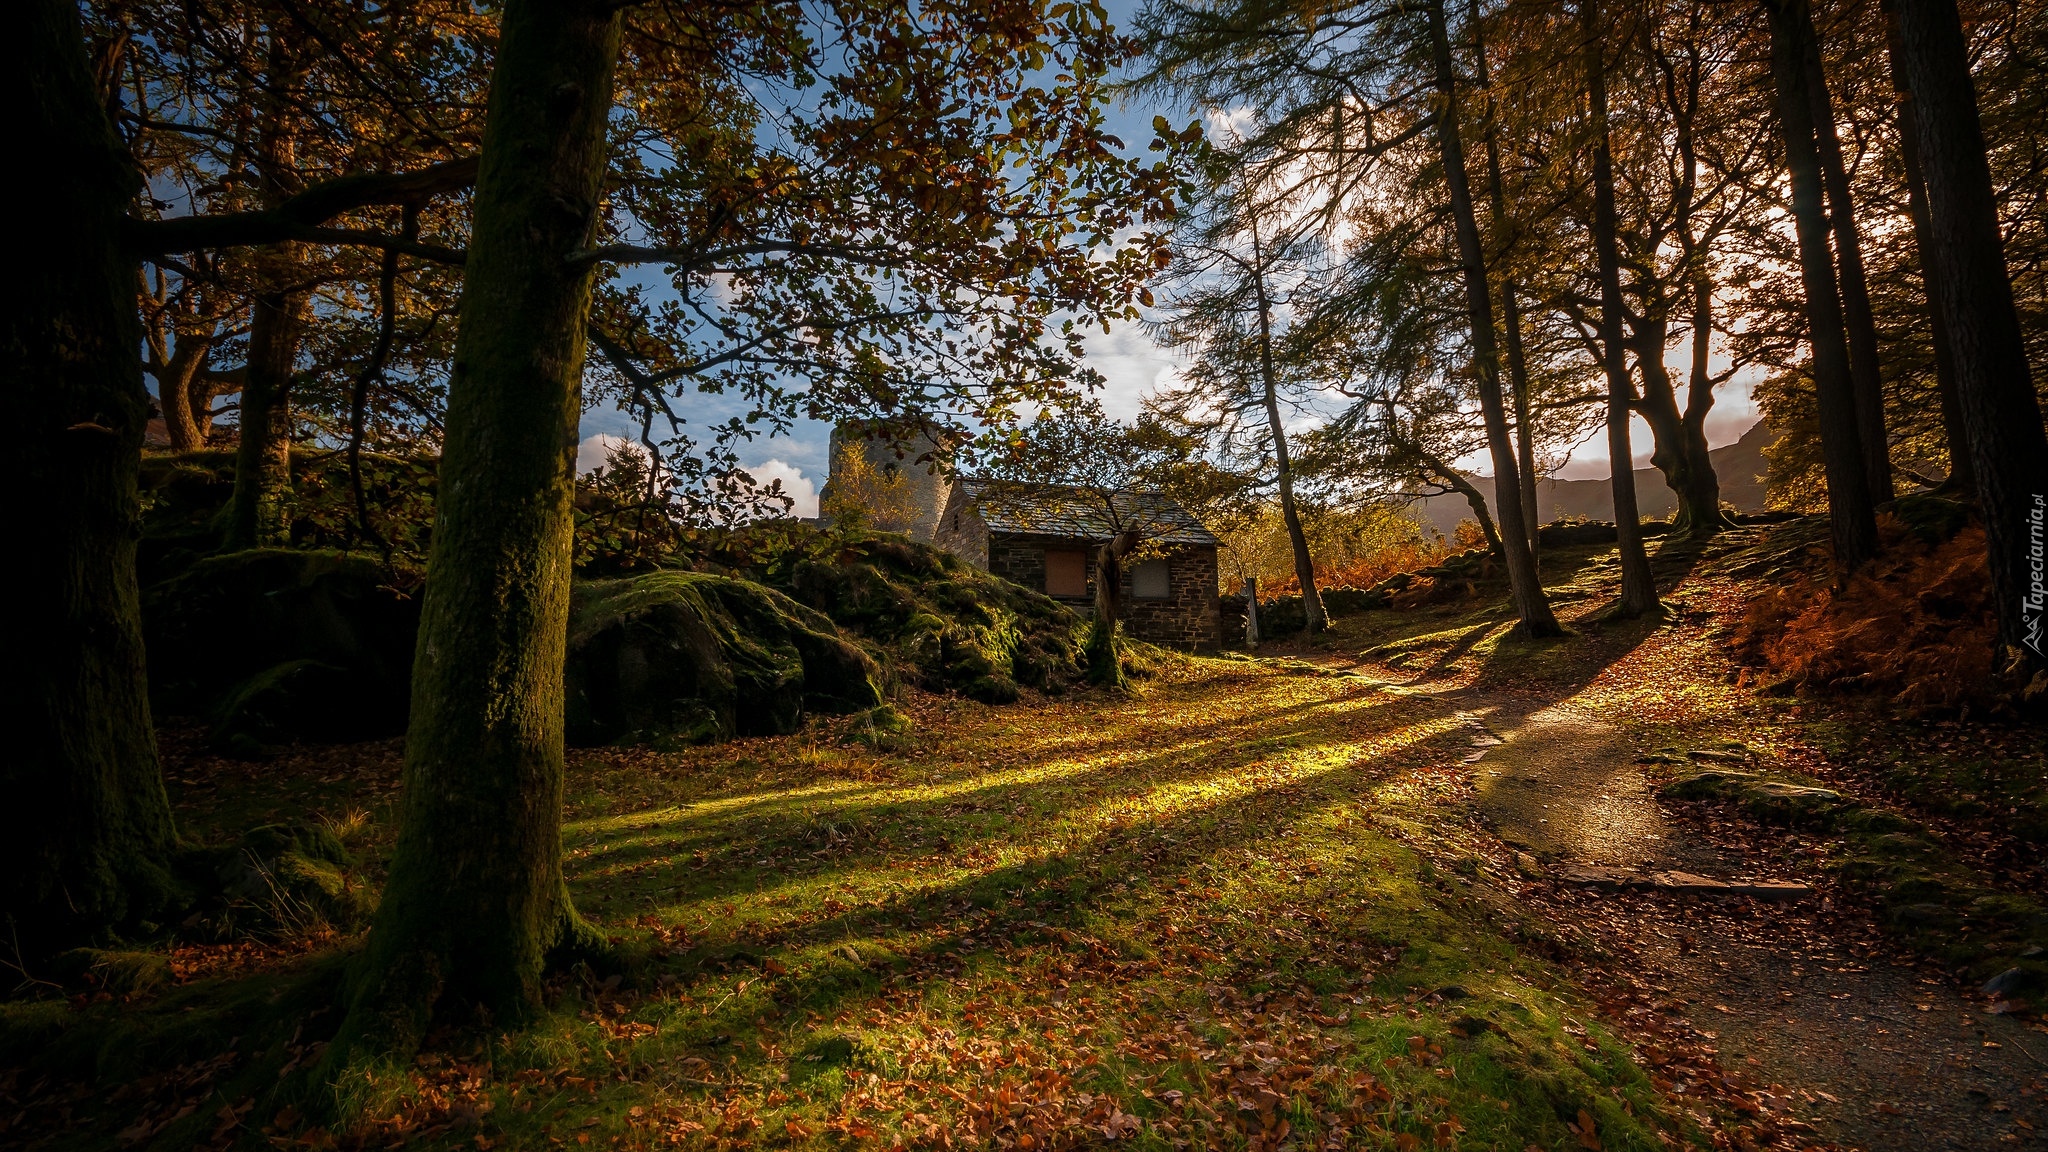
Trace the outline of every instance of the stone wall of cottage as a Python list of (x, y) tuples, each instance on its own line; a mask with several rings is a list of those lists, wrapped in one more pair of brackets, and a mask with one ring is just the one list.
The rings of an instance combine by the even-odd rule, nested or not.
[[(1162, 600), (1138, 599), (1133, 595), (1129, 568), (1124, 574), (1125, 620), (1128, 634), (1141, 640), (1189, 648), (1214, 649), (1222, 642), (1221, 607), (1217, 582), (1218, 560), (1215, 546), (1185, 546), (1168, 549), (1170, 597)], [(988, 534), (986, 569), (1028, 589), (1045, 591), (1045, 554), (1048, 549), (1079, 550), (1087, 555), (1086, 574), (1088, 594), (1078, 597), (1054, 597), (1086, 615), (1092, 611), (1096, 570), (1094, 545), (1086, 542), (1034, 536)]]
[(1168, 550), (1170, 598), (1162, 600), (1142, 600), (1131, 597), (1126, 575), (1126, 623), (1130, 634), (1139, 639), (1187, 648), (1214, 649), (1222, 642), (1217, 549), (1213, 546), (1183, 546)]
[[(1007, 574), (992, 566), (990, 531), (985, 521), (966, 497), (965, 485), (955, 484), (935, 526), (933, 544), (977, 566), (1003, 576)], [(1042, 587), (1042, 570), (1037, 583), (1026, 586), (1035, 588)]]

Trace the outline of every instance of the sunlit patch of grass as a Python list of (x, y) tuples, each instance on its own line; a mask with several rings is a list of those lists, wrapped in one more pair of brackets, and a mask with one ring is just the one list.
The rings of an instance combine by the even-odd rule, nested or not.
[(1459, 1146), (1560, 1144), (1586, 1108), (1608, 1148), (1651, 1148), (1656, 1098), (1625, 1055), (1569, 1001), (1544, 992), (1557, 976), (1519, 952), (1470, 879), (1429, 861), (1461, 836), (1460, 776), (1447, 770), (1459, 720), (1436, 701), (1376, 691), (1368, 681), (1283, 675), (1258, 665), (1216, 664), (1164, 678), (1139, 697), (1043, 703), (1020, 725), (1016, 714), (957, 706), (922, 718), (914, 746), (885, 756), (888, 783), (805, 780), (815, 762), (741, 747), (688, 753), (690, 768), (641, 775), (635, 812), (621, 811), (623, 782), (598, 784), (612, 813), (571, 824), (578, 903), (624, 923), (646, 916), (677, 950), (650, 986), (571, 990), (558, 1025), (585, 1058), (640, 1070), (566, 1106), (492, 1112), (513, 1143), (581, 1135), (653, 1144), (665, 1139), (900, 1140), (911, 1145), (1033, 1137), (1050, 1144), (1129, 1137), (1141, 1148), (1216, 1137), (1256, 1146), (1337, 1135), (1389, 1144), (1402, 1132)]
[(600, 749), (573, 758), (567, 872), (579, 909), (652, 958), (626, 980), (572, 973), (542, 1020), (501, 1035), (462, 1034), (426, 1056), (346, 1140), (427, 1148), (1060, 1146), (1401, 1147), (1573, 1147), (1582, 1111), (1607, 1149), (1649, 1149), (1692, 1134), (1550, 966), (1523, 952), (1496, 845), (1468, 821), (1462, 718), (1438, 699), (1279, 664), (1172, 659), (1138, 693), (1039, 700), (1006, 709), (921, 697), (903, 703), (915, 727), (887, 749), (837, 742), (829, 725), (793, 737), (671, 752)]

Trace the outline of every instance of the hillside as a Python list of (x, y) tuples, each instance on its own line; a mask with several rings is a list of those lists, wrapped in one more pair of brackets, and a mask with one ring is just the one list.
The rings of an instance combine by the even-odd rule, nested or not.
[[(1722, 499), (1740, 511), (1755, 512), (1764, 510), (1766, 493), (1763, 477), (1767, 465), (1762, 451), (1775, 440), (1775, 434), (1759, 420), (1735, 443), (1711, 450), (1710, 456), (1722, 486)], [(1546, 479), (1538, 483), (1539, 521), (1546, 523), (1561, 518), (1612, 519), (1611, 486), (1606, 478), (1571, 480)], [(1461, 522), (1472, 517), (1469, 505), (1462, 496), (1450, 494), (1419, 500), (1411, 510), (1416, 519), (1435, 530), (1448, 534)], [(1646, 518), (1668, 518), (1676, 509), (1676, 498), (1655, 468), (1640, 468), (1634, 473), (1640, 512)], [(1491, 478), (1466, 474), (1490, 499), (1493, 487)]]

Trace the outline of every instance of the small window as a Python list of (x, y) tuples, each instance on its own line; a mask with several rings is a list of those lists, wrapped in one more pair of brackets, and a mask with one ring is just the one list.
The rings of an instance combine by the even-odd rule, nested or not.
[(1086, 556), (1082, 551), (1048, 550), (1045, 554), (1045, 590), (1047, 595), (1059, 597), (1082, 597), (1087, 595), (1086, 566)]
[(1157, 559), (1142, 562), (1134, 567), (1132, 577), (1133, 596), (1139, 599), (1171, 599), (1171, 593), (1169, 560)]

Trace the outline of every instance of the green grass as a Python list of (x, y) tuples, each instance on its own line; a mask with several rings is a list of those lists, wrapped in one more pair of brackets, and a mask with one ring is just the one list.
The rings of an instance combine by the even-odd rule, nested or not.
[[(1559, 971), (1517, 942), (1540, 937), (1494, 883), (1497, 849), (1465, 821), (1459, 721), (1443, 703), (1300, 667), (1173, 658), (1138, 692), (996, 707), (924, 696), (905, 703), (918, 727), (883, 750), (843, 741), (837, 728), (682, 752), (612, 749), (575, 758), (565, 833), (574, 897), (603, 928), (652, 957), (628, 980), (567, 975), (544, 1017), (517, 1031), (452, 1029), (405, 1074), (380, 1084), (347, 1142), (449, 1148), (976, 1145), (1063, 1146), (1119, 1139), (1133, 1146), (1311, 1147), (1340, 1132), (1361, 1147), (1576, 1148), (1582, 1112), (1606, 1149), (1651, 1149), (1690, 1132)], [(20, 1129), (78, 1148), (265, 1142), (264, 1128), (321, 1142), (261, 1089), (333, 1022), (311, 1010), (333, 966), (281, 950), (253, 967), (124, 1004), (7, 1006), (6, 1036), (70, 1053)], [(250, 813), (286, 809), (298, 783), (278, 764), (269, 783), (220, 799)], [(275, 1000), (268, 1024), (249, 1012)]]

